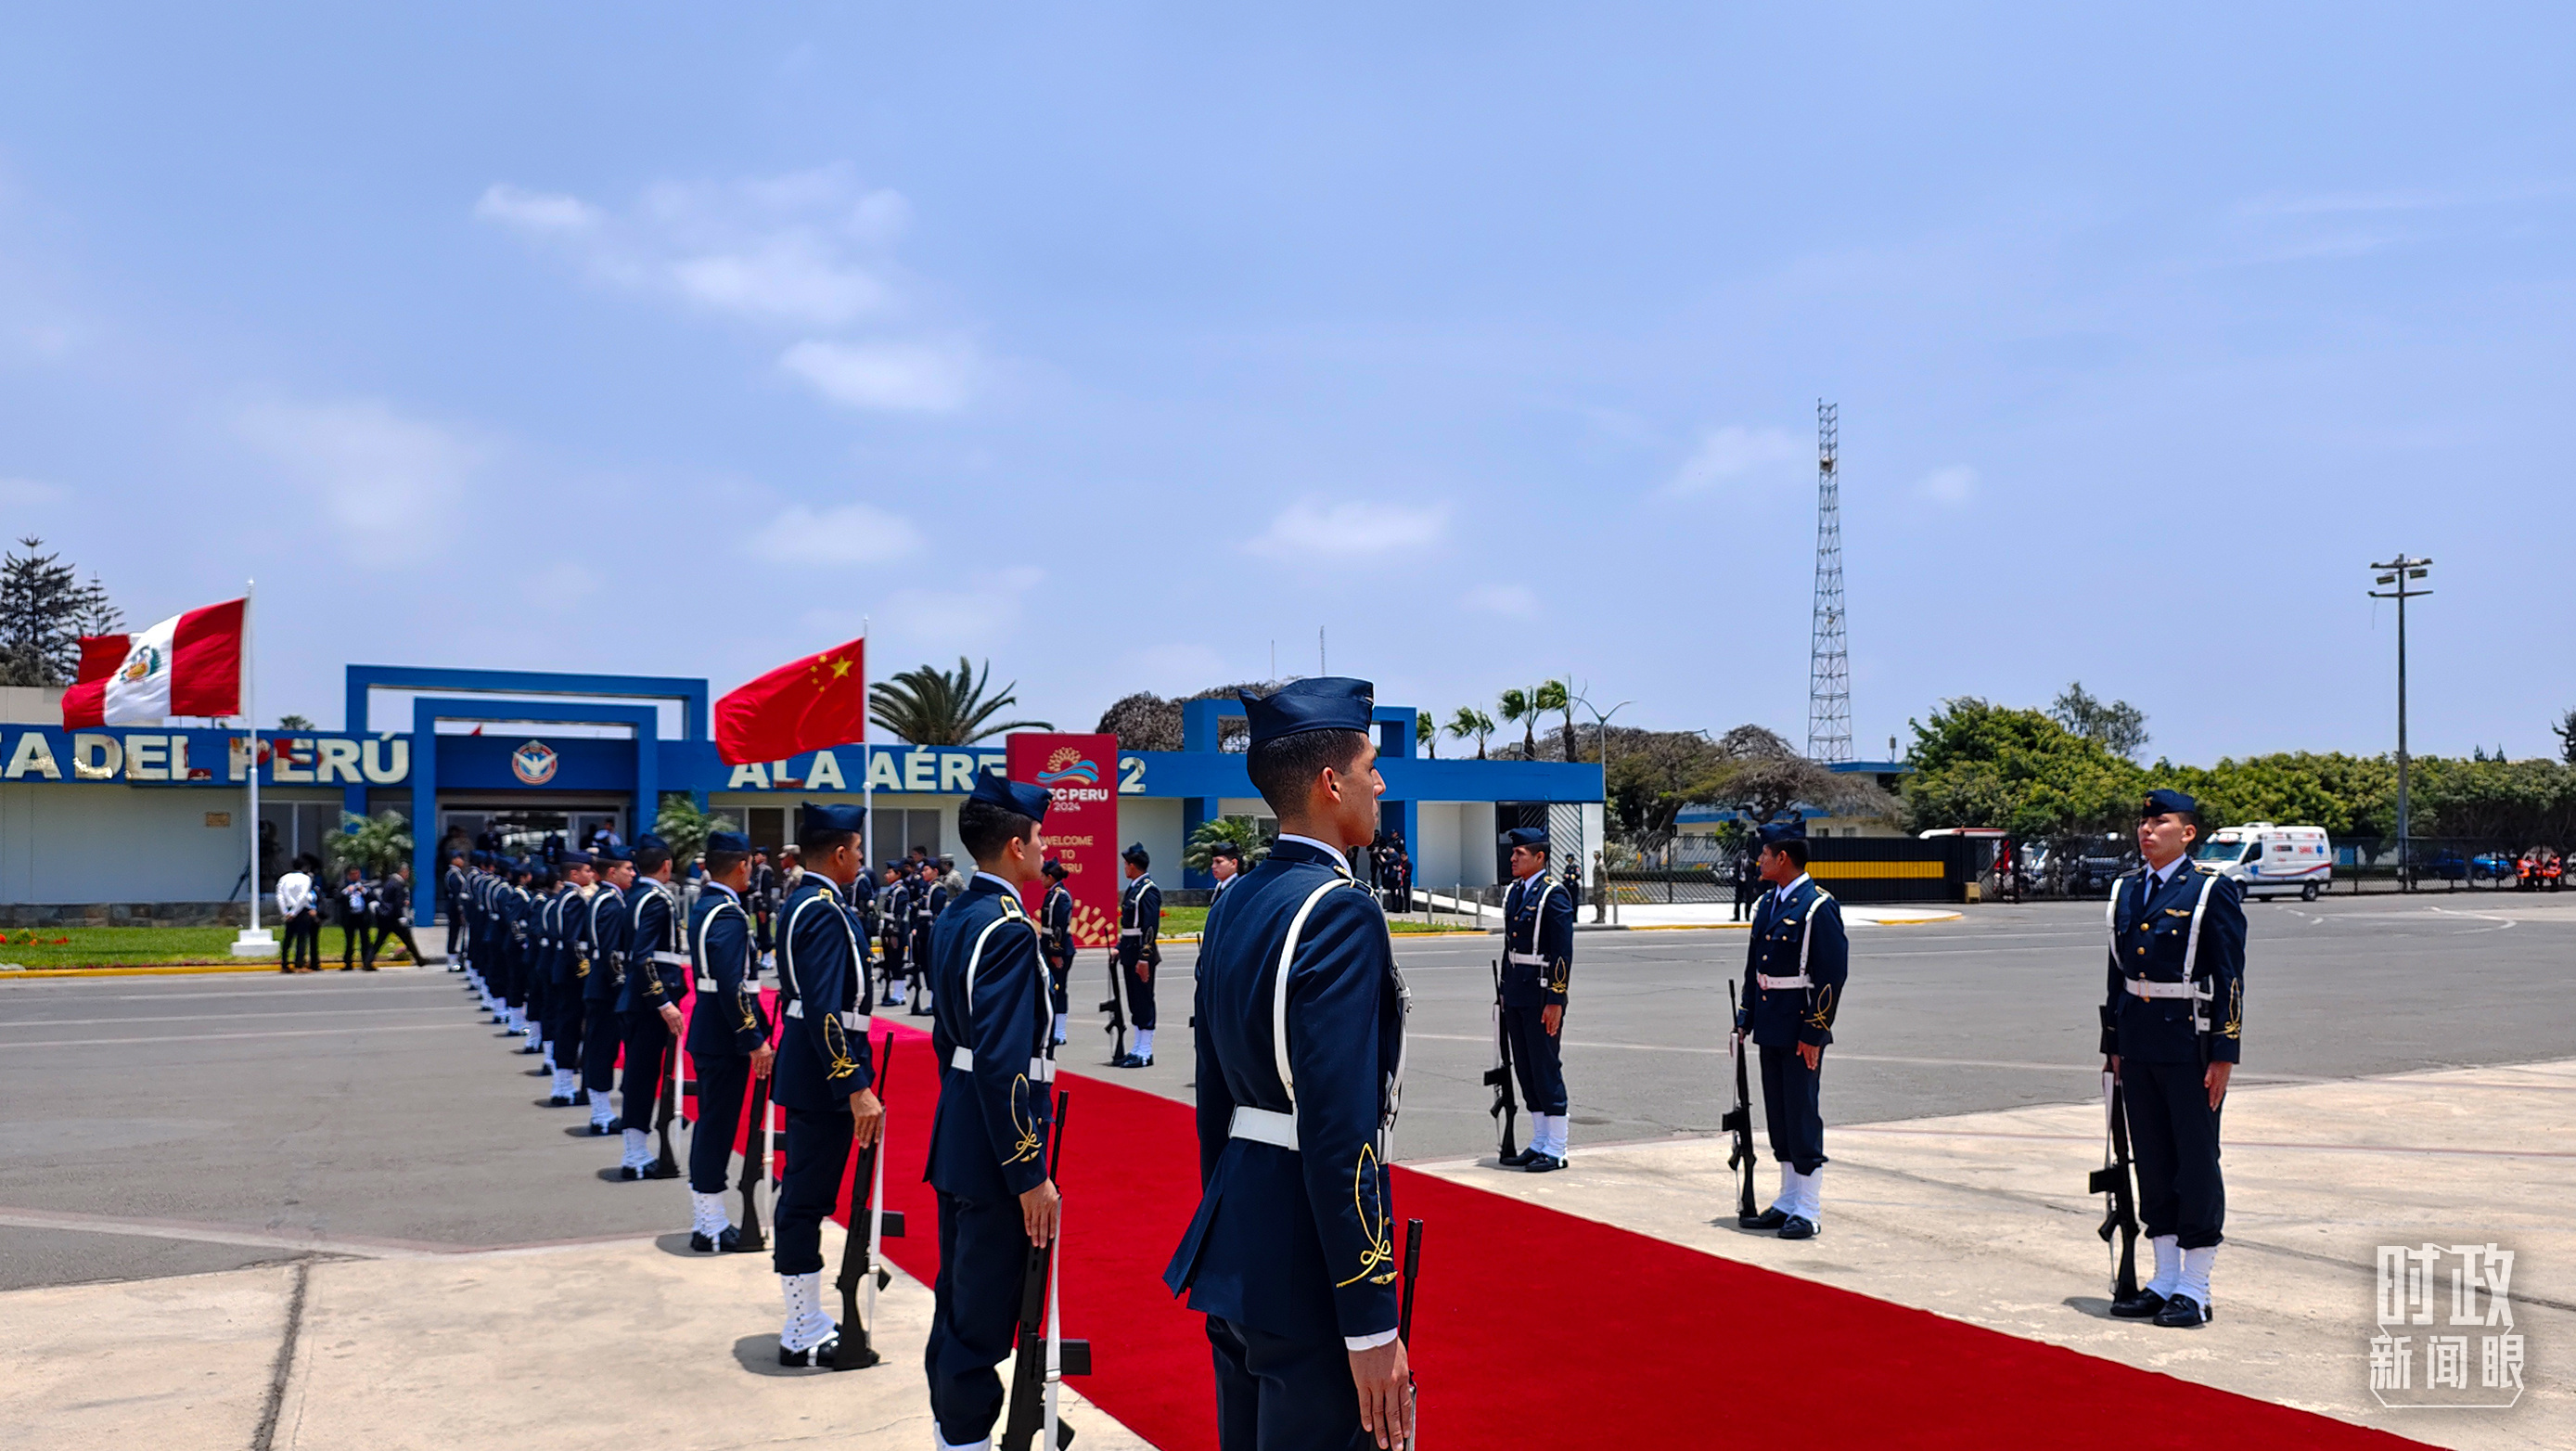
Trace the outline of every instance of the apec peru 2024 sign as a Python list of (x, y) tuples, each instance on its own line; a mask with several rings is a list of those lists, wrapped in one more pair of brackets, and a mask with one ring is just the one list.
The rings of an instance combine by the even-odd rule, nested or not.
[[(1020, 733), (1007, 737), (1007, 773), (1013, 780), (1041, 785), (1053, 794), (1039, 837), (1047, 855), (1063, 864), (1073, 904), (1072, 929), (1078, 947), (1106, 947), (1116, 942), (1121, 881), (1118, 866), (1118, 784), (1112, 775), (1118, 764), (1118, 740), (1111, 734)], [(1028, 905), (1033, 915), (1043, 903), (1043, 884), (1030, 890)]]

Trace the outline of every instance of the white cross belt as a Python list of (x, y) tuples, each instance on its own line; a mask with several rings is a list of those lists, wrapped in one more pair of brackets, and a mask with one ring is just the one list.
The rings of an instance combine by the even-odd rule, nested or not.
[(1295, 1114), (1239, 1105), (1233, 1110), (1230, 1137), (1272, 1145), (1293, 1152), (1300, 1151)]
[(1507, 954), (1507, 960), (1514, 965), (1535, 966), (1547, 966), (1548, 959), (1541, 954), (1533, 953), (1512, 952)]
[(656, 950), (651, 955), (653, 961), (660, 964), (685, 967), (691, 965), (691, 960), (687, 955), (666, 951)]

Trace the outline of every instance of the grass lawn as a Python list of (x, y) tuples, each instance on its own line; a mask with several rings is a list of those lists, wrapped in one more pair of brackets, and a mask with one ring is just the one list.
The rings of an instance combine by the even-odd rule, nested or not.
[[(1178, 936), (1203, 932), (1208, 909), (1204, 907), (1173, 906), (1164, 908), (1161, 921), (1161, 933), (1165, 936)], [(1415, 934), (1467, 930), (1459, 927), (1447, 925), (1432, 926), (1415, 919), (1390, 919), (1390, 929), (1397, 934)]]
[[(33, 969), (47, 968), (235, 962), (228, 949), (240, 930), (233, 927), (76, 927), (12, 928), (0, 933), (0, 960)], [(320, 957), (326, 966), (337, 966), (343, 947), (341, 928), (325, 925), (320, 936)], [(388, 956), (398, 961), (398, 944), (388, 944)], [(273, 935), (283, 936), (280, 928), (268, 923)]]

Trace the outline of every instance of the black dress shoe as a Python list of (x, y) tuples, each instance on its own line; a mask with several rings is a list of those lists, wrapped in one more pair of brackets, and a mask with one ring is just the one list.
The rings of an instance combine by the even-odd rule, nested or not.
[(682, 1171), (675, 1165), (664, 1165), (657, 1162), (643, 1167), (636, 1176), (645, 1180), (667, 1180), (681, 1177)]
[(840, 1341), (837, 1335), (805, 1350), (791, 1351), (781, 1346), (778, 1357), (781, 1367), (832, 1368)]
[(517, 1051), (524, 1055), (533, 1055), (543, 1053), (543, 1048), (537, 1043), (532, 1041)]
[(2205, 1307), (2188, 1295), (2178, 1293), (2167, 1298), (2154, 1318), (2155, 1325), (2171, 1328), (2198, 1328), (2214, 1318), (2214, 1308)]
[(631, 1182), (639, 1181), (643, 1176), (642, 1172), (634, 1165), (621, 1165), (619, 1172), (619, 1177), (622, 1181)]
[(2164, 1295), (2149, 1288), (2141, 1288), (2134, 1296), (2114, 1300), (2107, 1311), (2111, 1317), (2124, 1319), (2154, 1319), (2168, 1302)]
[(734, 1226), (728, 1226), (712, 1239), (703, 1233), (692, 1231), (688, 1247), (695, 1253), (732, 1253), (740, 1251), (739, 1232)]
[(1525, 1148), (1506, 1156), (1498, 1156), (1497, 1166), (1505, 1169), (1522, 1168), (1528, 1164), (1532, 1156), (1533, 1150)]
[(1528, 1157), (1523, 1166), (1523, 1173), (1543, 1173), (1566, 1169), (1569, 1165), (1567, 1159), (1533, 1151)]
[(589, 1133), (594, 1137), (607, 1135), (613, 1130), (611, 1125), (594, 1121), (589, 1126)]
[(1785, 1240), (1805, 1240), (1815, 1237), (1818, 1232), (1817, 1226), (1802, 1216), (1792, 1214), (1786, 1217), (1777, 1232), (1778, 1237)]
[(1786, 1223), (1788, 1216), (1776, 1206), (1755, 1215), (1739, 1215), (1739, 1227), (1751, 1230), (1777, 1231)]
[(546, 1106), (558, 1108), (573, 1106), (575, 1100), (569, 1096), (555, 1095), (546, 1100)]

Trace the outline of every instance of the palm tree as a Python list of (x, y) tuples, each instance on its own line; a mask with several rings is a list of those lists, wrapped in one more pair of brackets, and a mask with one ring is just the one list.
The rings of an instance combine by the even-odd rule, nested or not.
[(1461, 739), (1473, 738), (1477, 745), (1477, 760), (1486, 760), (1485, 740), (1495, 729), (1495, 722), (1482, 711), (1470, 706), (1460, 706), (1446, 727), (1446, 731), (1452, 738)]
[(1504, 723), (1520, 723), (1524, 726), (1525, 740), (1524, 745), (1525, 759), (1536, 759), (1534, 725), (1541, 709), (1537, 701), (1538, 691), (1514, 688), (1503, 691), (1498, 702), (1498, 713)]
[(1436, 749), (1437, 729), (1427, 713), (1417, 713), (1416, 718), (1415, 736), (1417, 744), (1427, 750), (1429, 758), (1436, 759)]
[(1563, 715), (1565, 722), (1565, 735), (1563, 743), (1564, 759), (1570, 763), (1574, 758), (1574, 734), (1571, 713), (1573, 706), (1570, 688), (1564, 680), (1550, 680), (1542, 683), (1534, 693), (1532, 716), (1548, 711), (1554, 711)]
[(871, 687), (871, 720), (903, 740), (914, 745), (961, 746), (1019, 729), (1053, 730), (1049, 722), (1016, 720), (993, 723), (991, 718), (1016, 702), (1014, 681), (1004, 686), (1000, 693), (988, 699), (985, 694), (990, 668), (987, 660), (980, 675), (963, 655), (953, 675), (926, 664)]
[(396, 864), (410, 861), (414, 845), (405, 816), (389, 807), (372, 818), (342, 811), (340, 831), (325, 837), (325, 854), (337, 868), (354, 865), (370, 876), (381, 876)]
[(667, 844), (673, 860), (683, 869), (704, 851), (708, 837), (714, 832), (739, 830), (732, 818), (700, 809), (689, 792), (671, 792), (661, 796), (655, 831)]
[(1191, 869), (1207, 871), (1214, 855), (1213, 848), (1220, 843), (1230, 843), (1239, 850), (1243, 870), (1249, 871), (1266, 857), (1270, 845), (1253, 817), (1245, 816), (1220, 816), (1204, 823), (1193, 835), (1185, 851), (1184, 864)]

